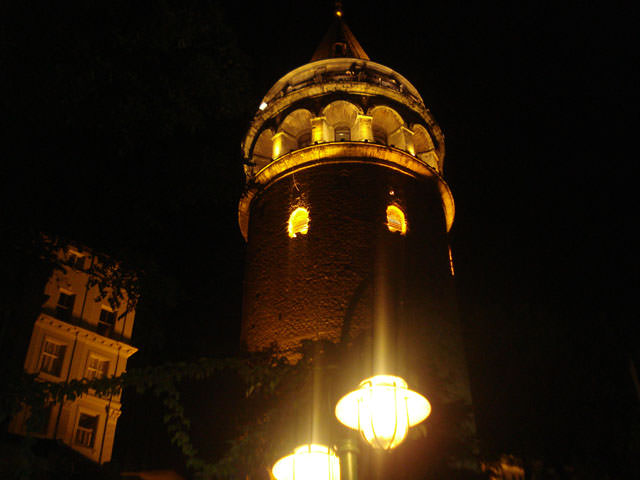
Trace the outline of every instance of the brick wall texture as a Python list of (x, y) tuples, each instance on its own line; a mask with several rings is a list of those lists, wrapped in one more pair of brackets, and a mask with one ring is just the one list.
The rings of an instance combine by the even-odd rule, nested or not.
[[(254, 200), (251, 206), (243, 303), (242, 339), (250, 350), (258, 350), (276, 342), (283, 349), (293, 348), (301, 339), (328, 339), (334, 341), (372, 334), (374, 345), (379, 345), (383, 335), (388, 358), (395, 371), (413, 370), (412, 364), (419, 363), (421, 372), (432, 371), (425, 378), (445, 377), (450, 380), (453, 397), (468, 397), (465, 360), (455, 306), (453, 283), (449, 267), (448, 244), (443, 211), (435, 179), (417, 178), (380, 165), (351, 163), (346, 158), (343, 164), (320, 165), (285, 176), (267, 187)], [(310, 219), (308, 234), (290, 238), (287, 233), (287, 224), (290, 213), (299, 206), (307, 207)], [(408, 224), (406, 236), (390, 232), (386, 226), (386, 206), (393, 202), (404, 210)]]

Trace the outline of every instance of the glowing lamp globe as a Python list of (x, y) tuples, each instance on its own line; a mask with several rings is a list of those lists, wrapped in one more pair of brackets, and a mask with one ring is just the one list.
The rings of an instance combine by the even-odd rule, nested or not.
[(306, 444), (296, 448), (292, 454), (282, 458), (276, 462), (272, 469), (273, 476), (278, 480), (340, 480), (340, 465), (339, 458), (332, 449), (324, 445), (312, 444)]
[(402, 378), (388, 375), (377, 375), (361, 382), (358, 389), (349, 393), (340, 399), (336, 406), (335, 413), (339, 421), (348, 427), (360, 431), (365, 440), (375, 448), (386, 450), (392, 449), (400, 445), (407, 435), (409, 428), (425, 420), (431, 411), (431, 406), (425, 397), (408, 389), (408, 385)]

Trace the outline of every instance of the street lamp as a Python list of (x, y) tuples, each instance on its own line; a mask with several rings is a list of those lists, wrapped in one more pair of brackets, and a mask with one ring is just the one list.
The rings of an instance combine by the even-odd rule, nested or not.
[(340, 480), (340, 464), (339, 459), (334, 450), (324, 445), (312, 444), (306, 444), (296, 448), (293, 453), (278, 460), (272, 469), (273, 476), (278, 480)]
[[(340, 399), (335, 408), (335, 414), (339, 421), (348, 427), (359, 431), (367, 442), (375, 448), (389, 451), (401, 444), (406, 437), (409, 428), (425, 420), (431, 411), (431, 406), (425, 397), (409, 389), (405, 380), (400, 377), (388, 375), (378, 375), (361, 381), (358, 389), (349, 393)], [(278, 480), (340, 480), (340, 459), (332, 448), (317, 444), (306, 444), (296, 448), (293, 453), (277, 461), (272, 470), (273, 476)], [(344, 470), (347, 480), (356, 480), (356, 459), (357, 447), (352, 442), (348, 442), (339, 449), (345, 460)]]
[(349, 393), (340, 399), (336, 406), (335, 413), (339, 421), (348, 427), (359, 431), (367, 442), (375, 448), (389, 450), (398, 446), (405, 439), (409, 428), (425, 420), (431, 411), (431, 406), (425, 397), (409, 389), (406, 381), (399, 377), (388, 375), (377, 375), (361, 382), (358, 389)]

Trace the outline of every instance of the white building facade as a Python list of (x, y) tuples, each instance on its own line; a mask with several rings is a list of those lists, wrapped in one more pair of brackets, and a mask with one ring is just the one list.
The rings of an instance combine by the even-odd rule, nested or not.
[[(127, 292), (120, 292), (120, 303), (115, 305), (109, 301), (110, 292), (101, 291), (94, 279), (95, 267), (99, 259), (91, 253), (77, 249), (66, 249), (58, 254), (65, 267), (61, 270), (56, 269), (45, 286), (46, 299), (35, 322), (23, 367), (27, 373), (37, 374), (37, 381), (59, 382), (120, 376), (125, 371), (128, 358), (138, 350), (130, 344), (135, 312), (128, 308)], [(40, 432), (29, 432), (34, 436), (59, 440), (88, 458), (100, 464), (110, 461), (114, 442), (117, 420), (121, 413), (121, 395), (99, 396), (90, 392), (74, 400), (47, 406), (44, 423)], [(26, 422), (29, 412), (23, 409), (10, 423), (9, 432), (26, 435)]]

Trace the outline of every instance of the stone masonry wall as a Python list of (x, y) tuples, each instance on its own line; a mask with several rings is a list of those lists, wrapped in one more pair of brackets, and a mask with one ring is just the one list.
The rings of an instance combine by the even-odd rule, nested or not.
[[(381, 315), (380, 298), (385, 297), (384, 309), (391, 322), (393, 339), (404, 352), (425, 352), (425, 341), (433, 345), (426, 349), (432, 358), (438, 351), (446, 351), (464, 361), (456, 318), (444, 215), (434, 179), (418, 179), (386, 167), (368, 164), (345, 163), (319, 166), (286, 176), (267, 187), (254, 201), (251, 209), (243, 310), (242, 338), (250, 350), (258, 350), (276, 342), (284, 349), (292, 348), (302, 339), (328, 339), (336, 341), (345, 336), (354, 337), (370, 328), (375, 315)], [(289, 214), (300, 205), (309, 209), (310, 222), (308, 233), (291, 239), (286, 232)], [(405, 212), (408, 224), (408, 234), (391, 233), (386, 226), (386, 206), (396, 202)], [(454, 370), (460, 361), (448, 361)]]

